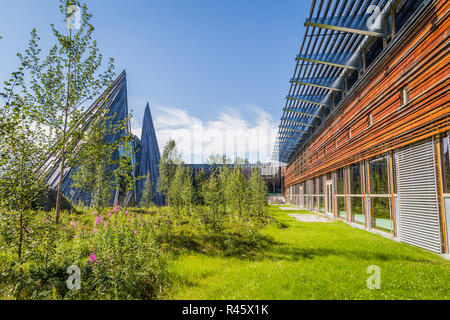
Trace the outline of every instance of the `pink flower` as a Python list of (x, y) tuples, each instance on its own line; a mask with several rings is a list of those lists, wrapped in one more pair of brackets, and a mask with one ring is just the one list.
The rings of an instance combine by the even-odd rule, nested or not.
[(73, 228), (76, 228), (77, 227), (79, 223), (74, 221), (73, 219), (70, 224)]
[(66, 226), (64, 226), (60, 227), (64, 230), (66, 229)]
[(128, 211), (125, 211), (125, 215), (128, 216)]
[(115, 212), (116, 214), (119, 209), (120, 208), (119, 205), (116, 205), (113, 210), (114, 214)]
[(96, 235), (98, 232), (98, 231), (95, 227), (92, 231), (92, 234)]
[(97, 224), (102, 223), (103, 219), (103, 217), (101, 216), (97, 217), (95, 217), (95, 224)]
[(75, 234), (74, 237), (74, 239), (78, 239), (79, 235), (78, 237), (78, 234)]
[(138, 230), (135, 230), (134, 232), (137, 236), (138, 234)]
[(110, 213), (109, 211), (107, 215), (109, 219), (111, 216), (111, 212)]
[(89, 257), (90, 264), (91, 263), (93, 263), (97, 261), (97, 258), (93, 250), (91, 254)]

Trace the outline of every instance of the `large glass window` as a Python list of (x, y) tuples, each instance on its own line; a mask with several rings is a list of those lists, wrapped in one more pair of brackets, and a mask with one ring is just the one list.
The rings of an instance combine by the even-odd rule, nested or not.
[(391, 232), (393, 228), (393, 223), (391, 217), (390, 211), (389, 198), (385, 197), (372, 197), (371, 200), (372, 228), (379, 229), (385, 231)]
[(361, 164), (360, 163), (350, 166), (350, 191), (351, 199), (350, 197), (351, 204), (350, 202), (351, 208), (351, 221), (357, 223), (361, 224), (365, 224), (364, 200), (362, 193), (361, 170)]
[(443, 186), (443, 193), (450, 194), (450, 153), (449, 149), (450, 141), (450, 135), (446, 134), (448, 135), (443, 136), (441, 143), (442, 149), (442, 166)]
[(321, 196), (319, 198), (319, 211), (323, 213), (325, 213), (325, 203), (324, 198), (325, 197)]
[(323, 184), (324, 186), (323, 179), (324, 178), (320, 177), (318, 179), (317, 177), (319, 188), (319, 194), (322, 195), (324, 194), (324, 189)]
[(351, 208), (352, 218), (352, 222), (363, 224), (365, 223), (365, 218), (363, 206), (363, 197), (351, 197)]
[(337, 194), (344, 195), (346, 194), (345, 187), (345, 169), (343, 168), (341, 169), (339, 169), (336, 173), (337, 192)]
[(370, 192), (371, 222), (372, 228), (390, 232), (393, 230), (393, 223), (391, 213), (389, 193), (389, 166), (388, 155), (371, 160), (369, 163), (369, 176)]
[(346, 199), (346, 197), (338, 196), (337, 197), (337, 214), (339, 218), (345, 219), (347, 218), (346, 203), (345, 205)]
[(388, 180), (388, 159), (385, 155), (385, 157), (378, 158), (370, 161), (370, 194), (389, 194)]
[(359, 163), (350, 167), (350, 193), (353, 194), (362, 194), (361, 177), (361, 166)]
[(317, 211), (318, 210), (317, 197), (315, 196), (313, 196), (313, 210)]

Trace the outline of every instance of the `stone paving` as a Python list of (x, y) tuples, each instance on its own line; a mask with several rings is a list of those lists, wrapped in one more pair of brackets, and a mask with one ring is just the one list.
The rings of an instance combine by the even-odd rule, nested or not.
[(323, 222), (327, 223), (332, 222), (334, 221), (328, 219), (328, 218), (312, 214), (289, 214), (289, 216), (294, 217), (297, 221), (304, 222)]

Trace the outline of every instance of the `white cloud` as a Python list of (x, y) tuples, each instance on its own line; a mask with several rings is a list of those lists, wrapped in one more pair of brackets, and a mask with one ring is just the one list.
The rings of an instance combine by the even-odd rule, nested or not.
[[(235, 108), (227, 108), (214, 119), (203, 121), (189, 114), (186, 110), (164, 106), (156, 106), (151, 108), (154, 123), (159, 145), (161, 151), (169, 139), (175, 140), (178, 150), (183, 154), (183, 160), (187, 163), (202, 163), (210, 154), (224, 154), (233, 159), (237, 156), (244, 158), (248, 158), (250, 162), (260, 161), (267, 162), (271, 159), (272, 148), (277, 134), (277, 124), (268, 113), (256, 106), (247, 106), (253, 118), (251, 122), (245, 120)], [(133, 119), (132, 128), (133, 133), (140, 137), (142, 119)]]

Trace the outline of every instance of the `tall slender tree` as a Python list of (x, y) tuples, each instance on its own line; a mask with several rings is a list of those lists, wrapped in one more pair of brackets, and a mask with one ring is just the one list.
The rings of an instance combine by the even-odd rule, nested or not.
[(157, 191), (165, 196), (166, 200), (170, 202), (169, 194), (171, 185), (176, 171), (176, 165), (184, 164), (183, 163), (181, 156), (176, 147), (176, 144), (174, 140), (169, 140), (165, 147), (160, 161), (159, 168), (159, 175), (158, 180)]
[(0, 207), (6, 208), (19, 213), (17, 226), (18, 234), (17, 244), (18, 262), (22, 262), (24, 231), (27, 221), (27, 214), (43, 195), (45, 186), (37, 173), (38, 166), (42, 163), (45, 152), (47, 146), (44, 139), (45, 132), (34, 120), (34, 116), (30, 107), (14, 89), (24, 81), (22, 71), (14, 72), (10, 80), (5, 82), (4, 90), (0, 94), (4, 100), (4, 104), (0, 109)]
[(254, 168), (251, 176), (248, 183), (249, 187), (249, 196), (251, 212), (251, 215), (255, 215), (260, 217), (265, 215), (268, 201), (268, 190), (266, 182), (262, 179), (259, 170), (256, 168)]
[[(72, 24), (67, 24), (70, 28), (62, 32), (58, 31), (53, 23), (51, 27), (55, 41), (47, 56), (43, 59), (39, 45), (40, 39), (35, 28), (31, 33), (31, 39), (25, 53), (18, 55), (24, 68), (28, 73), (29, 79), (23, 83), (23, 91), (28, 104), (33, 106), (39, 115), (39, 121), (47, 127), (49, 132), (48, 136), (53, 143), (53, 151), (59, 155), (60, 173), (64, 172), (73, 155), (72, 151), (83, 134), (81, 121), (86, 103), (94, 99), (111, 84), (114, 76), (113, 59), (110, 59), (107, 68), (101, 73), (102, 57), (93, 36), (94, 28), (90, 22), (92, 17), (85, 3), (75, 0), (60, 0), (59, 8), (65, 22), (73, 18), (74, 7), (79, 14), (79, 29), (72, 28)], [(59, 223), (62, 194), (62, 186), (64, 175), (60, 174), (57, 194), (55, 222)]]

